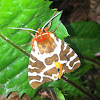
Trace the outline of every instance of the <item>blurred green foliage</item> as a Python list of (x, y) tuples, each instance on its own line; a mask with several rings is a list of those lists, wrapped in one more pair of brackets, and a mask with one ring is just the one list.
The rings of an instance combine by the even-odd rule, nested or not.
[[(23, 27), (27, 28), (36, 29), (40, 28), (53, 16), (54, 10), (51, 10), (49, 7), (52, 2), (48, 1), (41, 0), (35, 1), (37, 0), (1, 0), (0, 7), (0, 58), (0, 86), (2, 86), (5, 88), (0, 88), (0, 95), (2, 95), (7, 96), (10, 92), (17, 91), (20, 97), (24, 93), (28, 94), (31, 97), (33, 97), (37, 90), (41, 89), (40, 88), (36, 89), (35, 90), (31, 88), (28, 82), (28, 67), (29, 57), (23, 53), (23, 52), (18, 49), (18, 46), (31, 42), (32, 38), (28, 33), (18, 30), (10, 29), (7, 27)], [(62, 39), (62, 41), (65, 37), (65, 40), (74, 50), (79, 56), (81, 60), (81, 67), (73, 72), (71, 73), (65, 74), (65, 77), (66, 76), (77, 84), (81, 87), (85, 89), (83, 84), (87, 82), (82, 82), (81, 77), (87, 73), (88, 71), (92, 69), (94, 65), (99, 66), (99, 65), (94, 62), (89, 60), (90, 59), (84, 59), (81, 57), (87, 57), (96, 61), (100, 61), (95, 57), (95, 53), (96, 53), (100, 52), (100, 25), (99, 25), (95, 22), (87, 22), (81, 21), (79, 22), (73, 23), (73, 21), (70, 25), (66, 25), (67, 29), (68, 29), (68, 33), (67, 32), (66, 29), (62, 23), (61, 23), (59, 27), (55, 32), (56, 36)], [(64, 100), (64, 97), (68, 99), (74, 96), (76, 99), (80, 95), (84, 97), (84, 94), (70, 84), (65, 82), (61, 79), (56, 81), (43, 84), (45, 85), (40, 86), (46, 88), (50, 87), (54, 88), (53, 90), (57, 95), (59, 100)], [(50, 30), (54, 30), (56, 28), (60, 21), (59, 22), (60, 15), (53, 20)], [(31, 46), (26, 46), (21, 48), (25, 50), (25, 52), (31, 53), (30, 52), (32, 48)], [(39, 95), (35, 96), (40, 100), (44, 100)], [(96, 90), (95, 95), (99, 94), (98, 90)], [(8, 41), (4, 40), (5, 36)], [(68, 39), (68, 34), (69, 32), (70, 36)], [(14, 45), (10, 44), (11, 41)], [(99, 85), (100, 84), (96, 85), (99, 86)], [(96, 84), (98, 83), (97, 81)], [(49, 99), (44, 99), (47, 100)]]

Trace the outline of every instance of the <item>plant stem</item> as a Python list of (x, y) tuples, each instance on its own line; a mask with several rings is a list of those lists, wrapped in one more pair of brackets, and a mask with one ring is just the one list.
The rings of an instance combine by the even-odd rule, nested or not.
[(9, 43), (14, 47), (20, 51), (27, 56), (30, 57), (30, 54), (29, 54), (24, 50), (15, 44), (10, 40), (6, 37), (1, 34), (0, 33), (0, 37), (2, 37), (5, 41)]
[(100, 65), (100, 62), (97, 62), (96, 60), (86, 57), (81, 56), (82, 59), (85, 59), (94, 63)]
[(92, 100), (97, 100), (93, 95), (89, 93), (79, 86), (73, 82), (63, 75), (61, 78), (65, 81), (72, 85), (78, 89), (82, 92)]

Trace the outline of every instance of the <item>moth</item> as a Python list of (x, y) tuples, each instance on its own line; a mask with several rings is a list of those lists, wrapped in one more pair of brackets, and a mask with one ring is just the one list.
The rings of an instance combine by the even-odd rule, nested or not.
[(36, 30), (32, 29), (24, 28), (16, 28), (12, 27), (13, 29), (17, 29), (28, 30), (34, 31), (36, 32), (35, 35), (26, 31), (34, 37), (32, 40), (31, 44), (32, 48), (29, 60), (28, 71), (28, 75), (29, 83), (33, 89), (39, 88), (38, 87), (46, 82), (54, 81), (60, 79), (61, 77), (64, 73), (68, 73), (80, 67), (80, 61), (78, 56), (73, 50), (73, 49), (68, 46), (65, 42), (60, 39), (56, 37), (54, 33), (49, 31), (49, 28), (51, 27), (46, 27), (53, 19), (61, 13), (62, 12), (60, 12), (55, 15), (47, 22), (44, 25), (41, 30), (40, 28)]

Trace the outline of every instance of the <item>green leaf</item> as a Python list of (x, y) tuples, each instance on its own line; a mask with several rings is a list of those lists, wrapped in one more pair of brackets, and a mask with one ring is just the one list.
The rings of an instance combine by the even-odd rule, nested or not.
[[(81, 80), (79, 80), (79, 78), (90, 70), (92, 69), (94, 64), (99, 66), (97, 67), (100, 67), (100, 65), (95, 62), (100, 62), (100, 60), (98, 60), (95, 56), (96, 53), (100, 52), (100, 33), (99, 35), (100, 31), (100, 25), (95, 22), (91, 22), (90, 20), (89, 22), (81, 21), (79, 22), (77, 22), (73, 23), (73, 22), (69, 25), (67, 25), (68, 32), (69, 32), (71, 36), (69, 40), (68, 38), (65, 39), (70, 45), (79, 56), (79, 57), (83, 59), (81, 59), (81, 64), (80, 68), (71, 73), (66, 74), (66, 76), (74, 82), (78, 84), (81, 87), (85, 89), (83, 86), (85, 82), (81, 82)], [(70, 93), (70, 96), (75, 96), (73, 97), (77, 96), (76, 97), (80, 94), (81, 96), (85, 96), (82, 94), (76, 89), (69, 85), (69, 87), (67, 87), (67, 84), (65, 84), (66, 90), (69, 95)], [(63, 89), (65, 89), (64, 87), (63, 85)], [(85, 91), (89, 91), (91, 90), (87, 90)], [(95, 90), (96, 92), (98, 91), (96, 90)], [(67, 90), (70, 89), (69, 91)], [(75, 79), (76, 77), (76, 81)], [(88, 59), (85, 59), (86, 58)]]
[(55, 93), (57, 97), (57, 100), (65, 100), (64, 96), (58, 88), (53, 88), (53, 90)]
[[(50, 87), (46, 87), (48, 88), (42, 88), (40, 91), (42, 96), (43, 94), (42, 95), (43, 91), (47, 91), (45, 92), (47, 93), (49, 98), (51, 99), (49, 100), (65, 100), (64, 96), (58, 88), (52, 87), (54, 88)], [(48, 100), (48, 98), (45, 99)], [(43, 89), (43, 90), (42, 91), (42, 89)]]
[[(98, 25), (98, 24), (94, 22), (90, 22), (80, 21), (81, 22), (72, 23), (68, 26), (67, 27), (68, 31), (71, 35), (70, 39), (68, 39), (68, 36), (65, 40), (68, 42), (66, 43), (70, 43), (70, 47), (72, 47), (75, 52), (79, 55), (81, 60), (81, 64), (80, 68), (79, 68), (76, 70), (70, 73), (65, 74), (66, 78), (67, 77), (78, 85), (83, 88), (87, 91), (90, 91), (85, 89), (87, 88), (84, 87), (84, 83), (87, 83), (85, 82), (81, 82), (81, 81), (80, 77), (84, 75), (90, 70), (93, 68), (93, 64), (94, 64), (93, 62), (86, 59), (81, 59), (81, 56), (80, 55), (91, 58), (92, 59), (97, 61), (99, 60), (95, 57), (95, 53), (99, 52), (100, 50), (100, 45), (99, 47), (100, 42), (100, 38), (99, 40), (100, 34), (97, 33), (100, 33), (100, 25)], [(46, 82), (45, 87), (47, 86), (59, 88), (63, 93), (67, 99), (69, 96), (69, 98), (73, 96), (77, 98), (79, 95), (84, 97), (85, 95), (73, 86), (71, 84), (67, 83), (62, 80), (58, 80), (53, 82), (47, 84), (47, 83)]]
[[(76, 88), (70, 84), (61, 79), (56, 81), (50, 82), (48, 85), (47, 83), (48, 87), (53, 87), (57, 88), (62, 92), (65, 97), (66, 98), (73, 97), (77, 97), (78, 95), (83, 96), (85, 96), (83, 93)], [(83, 87), (82, 84), (83, 84), (78, 78), (73, 75), (73, 79), (71, 76), (71, 78), (68, 76), (72, 75), (70, 74), (71, 75), (67, 75), (65, 76), (70, 78), (70, 79), (78, 85)], [(45, 85), (47, 84), (43, 84)], [(45, 86), (45, 87), (46, 87), (47, 86)]]
[[(1, 0), (0, 9), (0, 50), (0, 94), (6, 96), (11, 92), (13, 91), (17, 91), (19, 94), (20, 97), (23, 93), (27, 93), (27, 94), (32, 97), (35, 93), (37, 90), (36, 88), (35, 90), (31, 88), (28, 82), (28, 65), (29, 59), (28, 55), (29, 55), (32, 48), (31, 46), (28, 46), (20, 48), (19, 46), (27, 43), (31, 42), (32, 38), (28, 33), (18, 30), (16, 30), (8, 28), (9, 27), (22, 27), (29, 28), (37, 30), (37, 29), (42, 27), (53, 15), (54, 11), (52, 8), (52, 11), (49, 7), (52, 2), (48, 1), (41, 0), (35, 1), (37, 0)], [(66, 29), (62, 23), (61, 23), (59, 27), (55, 32), (56, 35), (62, 39), (69, 35), (68, 34), (66, 30)], [(59, 20), (59, 19), (61, 15), (60, 13), (53, 21), (50, 30), (54, 30), (58, 25), (60, 21)], [(2, 87), (4, 88), (1, 88)]]
[(95, 59), (95, 54), (99, 52), (100, 52), (100, 45), (99, 47), (100, 41), (100, 33), (99, 35), (100, 31), (100, 25), (95, 22), (91, 22), (91, 21), (88, 22), (82, 21), (74, 23), (72, 22), (68, 27), (67, 25), (68, 32), (69, 32), (71, 36), (70, 40), (70, 42), (68, 38), (66, 41), (69, 41), (71, 47), (73, 47), (75, 51), (79, 54), (80, 54), (85, 57), (89, 57), (90, 58)]

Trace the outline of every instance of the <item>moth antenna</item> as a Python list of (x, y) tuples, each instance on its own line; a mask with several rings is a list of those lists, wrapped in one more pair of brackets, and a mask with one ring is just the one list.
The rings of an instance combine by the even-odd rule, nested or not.
[[(52, 23), (52, 20), (51, 20), (48, 25), (48, 28), (50, 28)], [(54, 17), (56, 14), (58, 9), (56, 9), (53, 15)]]
[(61, 13), (63, 12), (61, 11), (55, 15), (50, 19), (46, 22), (42, 28), (42, 32), (45, 27), (50, 21)]
[(40, 33), (38, 31), (33, 29), (27, 28), (22, 28), (12, 27), (8, 27), (12, 29), (17, 29), (28, 30), (35, 31), (33, 32)]
[(31, 33), (30, 32), (25, 30), (20, 30), (23, 31), (24, 31), (28, 33), (33, 37), (35, 37), (35, 35)]

